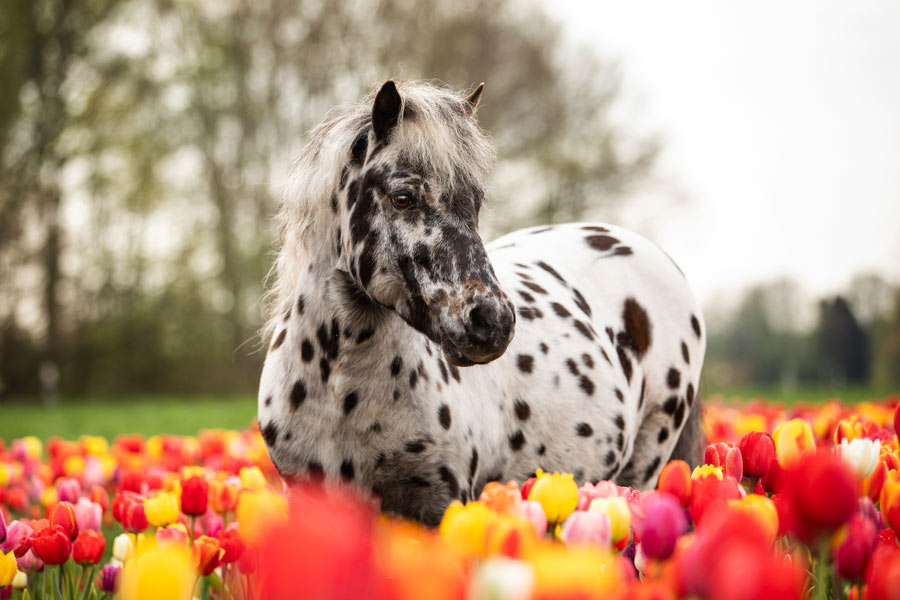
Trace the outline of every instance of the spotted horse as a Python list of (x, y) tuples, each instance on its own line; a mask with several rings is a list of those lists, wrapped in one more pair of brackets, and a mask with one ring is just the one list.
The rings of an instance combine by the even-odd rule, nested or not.
[(351, 485), (380, 500), (382, 510), (435, 525), (451, 501), (477, 498), (488, 480), (523, 480), (539, 469), (574, 473), (577, 481), (611, 480), (641, 489), (654, 486), (659, 470), (674, 454), (696, 458), (702, 447), (697, 389), (706, 343), (700, 309), (679, 269), (658, 247), (634, 233), (608, 224), (578, 223), (532, 228), (512, 233), (485, 247), (478, 233), (478, 218), (494, 150), (474, 118), (482, 86), (465, 98), (432, 84), (388, 82), (361, 104), (336, 111), (314, 131), (295, 165), (277, 216), (280, 241), (270, 293), (269, 347), (261, 377), (258, 412), (261, 431), (274, 465), (287, 484), (322, 479), (327, 487)]

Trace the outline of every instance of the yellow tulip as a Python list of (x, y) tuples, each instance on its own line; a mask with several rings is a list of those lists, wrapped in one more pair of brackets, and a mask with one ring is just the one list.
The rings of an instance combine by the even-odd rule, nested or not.
[(695, 468), (691, 475), (692, 480), (712, 475), (721, 480), (723, 479), (722, 467), (705, 464), (695, 467)]
[(239, 475), (242, 489), (251, 490), (259, 490), (266, 487), (266, 480), (261, 470), (258, 466), (253, 466), (251, 467), (244, 467), (240, 469)]
[(560, 523), (568, 517), (575, 509), (578, 503), (578, 489), (572, 474), (563, 474), (555, 473), (551, 475), (538, 468), (537, 479), (530, 491), (528, 499), (539, 502), (542, 506), (549, 523)]
[(22, 440), (28, 457), (34, 459), (40, 459), (42, 454), (42, 443), (39, 438), (32, 436), (25, 436)]
[(240, 495), (236, 511), (241, 537), (251, 545), (257, 545), (267, 530), (280, 523), (287, 520), (287, 503), (284, 496), (267, 490), (245, 490)]
[(757, 520), (764, 529), (770, 543), (774, 542), (778, 531), (779, 523), (777, 510), (772, 500), (765, 496), (754, 494), (748, 494), (745, 498), (738, 500), (733, 499), (728, 501), (729, 506), (740, 512), (750, 515)]
[(627, 501), (622, 497), (616, 497), (596, 498), (590, 503), (589, 510), (603, 513), (607, 515), (610, 521), (611, 527), (611, 542), (618, 542), (627, 537), (630, 533), (631, 521), (631, 514)]
[(806, 420), (795, 418), (780, 424), (775, 430), (773, 436), (776, 448), (776, 454), (779, 465), (783, 468), (787, 469), (797, 464), (802, 456), (815, 452), (816, 447), (814, 435), (810, 425)]
[(58, 501), (58, 495), (57, 491), (55, 487), (48, 487), (43, 490), (40, 499), (41, 503), (43, 507), (48, 507)]
[(89, 436), (85, 435), (80, 438), (81, 443), (87, 453), (96, 456), (102, 456), (108, 452), (108, 443), (105, 438), (98, 436)]
[(538, 542), (534, 527), (525, 519), (509, 514), (495, 513), (494, 519), (487, 524), (484, 539), (484, 556), (491, 556), (502, 555), (515, 558), (527, 556)]
[(12, 551), (7, 554), (0, 553), (0, 588), (6, 587), (12, 583), (18, 571), (16, 557)]
[(122, 579), (122, 597), (126, 600), (190, 600), (194, 576), (190, 564), (188, 552), (184, 549), (173, 545), (152, 546), (123, 566)]
[(180, 504), (177, 496), (172, 492), (159, 491), (153, 496), (145, 500), (145, 511), (148, 522), (155, 527), (164, 527), (176, 521), (180, 513)]
[(0, 463), (0, 487), (6, 487), (10, 480), (11, 469), (4, 463)]
[(63, 462), (63, 471), (67, 477), (78, 477), (84, 473), (85, 465), (84, 457), (77, 455), (72, 455), (67, 457)]
[(574, 597), (588, 599), (609, 598), (616, 590), (618, 569), (612, 556), (607, 552), (588, 545), (565, 547), (547, 544), (542, 546), (528, 558), (535, 572), (535, 597)]
[(485, 549), (485, 535), (489, 523), (497, 517), (498, 513), (494, 512), (481, 502), (470, 502), (464, 506), (455, 500), (447, 509), (442, 519), (439, 529), (441, 535), (447, 545), (459, 553), (468, 556), (475, 555), (484, 557)]

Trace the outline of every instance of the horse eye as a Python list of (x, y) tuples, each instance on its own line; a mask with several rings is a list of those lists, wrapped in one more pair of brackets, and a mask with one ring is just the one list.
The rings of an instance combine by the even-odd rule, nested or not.
[(408, 208), (412, 203), (412, 198), (409, 194), (405, 193), (397, 193), (391, 196), (391, 202), (394, 207), (398, 209)]

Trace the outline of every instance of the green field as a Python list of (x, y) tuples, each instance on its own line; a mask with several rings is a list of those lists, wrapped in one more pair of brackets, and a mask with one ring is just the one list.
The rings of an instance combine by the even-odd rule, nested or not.
[[(67, 439), (74, 439), (83, 434), (101, 435), (110, 438), (123, 433), (137, 433), (148, 435), (163, 433), (193, 435), (202, 429), (215, 428), (239, 429), (250, 426), (256, 414), (256, 399), (249, 395), (224, 397), (173, 397), (169, 396), (61, 401), (54, 405), (46, 406), (39, 401), (0, 404), (0, 438), (7, 440), (33, 434), (43, 439), (56, 435)], [(873, 399), (882, 399), (899, 390), (878, 389), (867, 387), (841, 389), (817, 388), (801, 388), (790, 390), (774, 388), (739, 388), (714, 391), (703, 390), (704, 399), (719, 393), (730, 401), (735, 399), (748, 400), (759, 397), (786, 404), (823, 402), (836, 397), (848, 402), (858, 402)]]

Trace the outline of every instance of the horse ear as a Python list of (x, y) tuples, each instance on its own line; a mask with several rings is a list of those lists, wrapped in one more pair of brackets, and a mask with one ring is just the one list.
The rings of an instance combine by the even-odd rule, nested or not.
[(476, 89), (465, 98), (467, 105), (467, 111), (469, 115), (474, 114), (480, 100), (480, 98), (484, 88), (484, 84), (482, 81)]
[(375, 134), (377, 140), (382, 140), (387, 138), (393, 128), (397, 125), (402, 107), (402, 100), (393, 80), (388, 80), (383, 85), (377, 94), (374, 103), (372, 111), (372, 122)]

